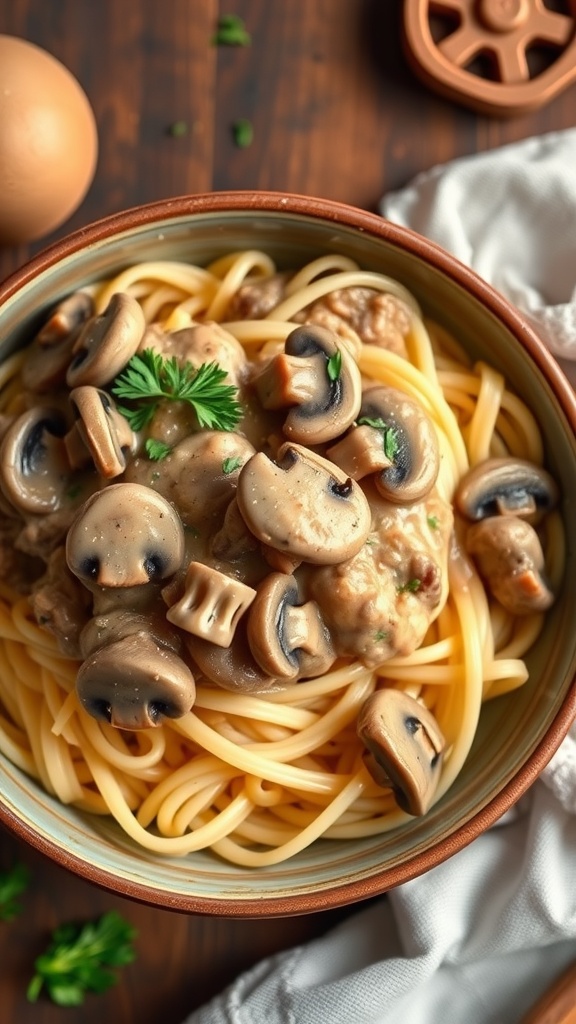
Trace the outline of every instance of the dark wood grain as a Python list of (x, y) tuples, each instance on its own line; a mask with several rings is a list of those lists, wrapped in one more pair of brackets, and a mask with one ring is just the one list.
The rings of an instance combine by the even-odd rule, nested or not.
[[(262, 188), (318, 195), (377, 210), (380, 197), (432, 165), (573, 124), (576, 90), (574, 85), (548, 106), (528, 116), (500, 121), (480, 116), (427, 92), (407, 68), (400, 42), (401, 2), (389, 0), (211, 0), (0, 0), (0, 32), (23, 36), (53, 52), (78, 77), (93, 105), (99, 130), (100, 154), (95, 180), (83, 204), (61, 230), (33, 245), (0, 250), (0, 279), (50, 241), (99, 217), (159, 198), (214, 189)], [(275, 921), (239, 921), (178, 915), (118, 899), (67, 873), (0, 830), (0, 868), (23, 859), (32, 867), (32, 881), (20, 918), (0, 926), (0, 1019), (3, 1024), (81, 1024), (110, 1020), (117, 1024), (175, 1024), (260, 957), (320, 934), (343, 916), (346, 911)], [(31, 1007), (24, 994), (37, 955), (58, 923), (95, 917), (115, 906), (138, 927), (137, 962), (123, 971), (119, 985), (108, 994), (89, 998), (82, 1009), (62, 1011), (45, 1000)], [(253, 41), (248, 48), (217, 48), (210, 44), (218, 14), (233, 11), (244, 17)], [(234, 145), (232, 125), (240, 117), (251, 120), (254, 131), (253, 145), (243, 150)], [(187, 134), (175, 138), (167, 130), (174, 121), (186, 121)]]

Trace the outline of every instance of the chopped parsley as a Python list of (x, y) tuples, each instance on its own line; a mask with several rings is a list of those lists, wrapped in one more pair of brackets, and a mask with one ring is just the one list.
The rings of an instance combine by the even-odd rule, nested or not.
[(329, 357), (326, 368), (329, 380), (333, 382), (338, 380), (341, 374), (342, 360), (342, 355), (340, 349), (336, 349), (333, 355)]
[(148, 456), (151, 460), (159, 461), (165, 458), (172, 450), (171, 446), (160, 439), (148, 438), (145, 443), (145, 449)]
[(217, 23), (217, 28), (212, 40), (213, 44), (217, 46), (237, 46), (243, 47), (251, 45), (251, 37), (245, 27), (244, 21), (240, 16), (233, 14), (229, 14), (220, 16)]
[(223, 460), (222, 465), (222, 470), (225, 475), (231, 474), (242, 466), (242, 459), (239, 457), (228, 457)]
[(167, 358), (151, 349), (146, 349), (141, 353), (132, 357), (112, 386), (112, 393), (118, 397), (138, 403), (136, 408), (119, 407), (119, 411), (123, 414), (135, 432), (144, 428), (152, 419), (162, 399), (188, 402), (194, 409), (201, 427), (223, 430), (233, 430), (241, 418), (242, 409), (237, 400), (237, 387), (223, 383), (228, 374), (216, 362), (206, 363), (197, 368), (187, 361), (182, 367), (175, 357)]
[(247, 148), (253, 143), (253, 127), (251, 122), (247, 119), (239, 119), (233, 123), (232, 130), (233, 138), (236, 146), (243, 149)]
[(421, 580), (418, 578), (412, 578), (405, 583), (401, 585), (396, 589), (399, 594), (406, 593), (416, 593), (420, 588), (422, 584)]
[(438, 529), (439, 523), (438, 517), (434, 515), (428, 515), (427, 518), (427, 522), (430, 528), (434, 530)]
[(0, 873), (0, 921), (10, 921), (20, 913), (22, 908), (19, 899), (28, 886), (30, 873), (27, 867), (23, 864), (17, 864), (12, 868)]
[(357, 422), (359, 426), (364, 425), (368, 426), (381, 432), (383, 436), (383, 447), (386, 458), (393, 462), (398, 455), (399, 447), (398, 432), (397, 428), (389, 426), (382, 418), (373, 419), (366, 417), (361, 417)]
[(382, 642), (390, 640), (390, 635), (389, 631), (383, 630), (379, 630), (375, 633), (374, 638), (375, 642)]
[(178, 120), (171, 123), (167, 129), (168, 133), (171, 137), (182, 137), (188, 135), (188, 123), (184, 120)]
[(35, 1003), (44, 987), (53, 1002), (61, 1006), (77, 1006), (83, 1004), (86, 992), (102, 993), (117, 982), (115, 969), (130, 963), (136, 958), (132, 942), (136, 935), (135, 929), (117, 911), (110, 911), (93, 922), (88, 922), (83, 925), (65, 924), (55, 929), (48, 947), (35, 961), (35, 973), (28, 986), (27, 999)]

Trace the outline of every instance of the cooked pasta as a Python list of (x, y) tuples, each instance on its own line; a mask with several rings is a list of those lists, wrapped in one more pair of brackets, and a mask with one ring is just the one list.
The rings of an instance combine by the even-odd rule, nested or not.
[[(234, 864), (250, 867), (272, 865), (293, 856), (321, 837), (340, 840), (376, 835), (410, 820), (395, 802), (391, 789), (378, 785), (366, 767), (355, 721), (367, 696), (383, 686), (400, 689), (433, 713), (447, 742), (435, 802), (447, 791), (463, 766), (473, 742), (483, 702), (522, 686), (528, 677), (524, 657), (542, 628), (544, 612), (515, 616), (491, 598), (455, 530), (449, 547), (447, 596), (417, 649), (368, 668), (355, 658), (339, 658), (326, 673), (261, 694), (224, 690), (199, 680), (192, 710), (155, 728), (127, 732), (90, 716), (80, 704), (75, 688), (78, 660), (62, 653), (57, 640), (36, 621), (29, 597), (5, 578), (0, 587), (0, 751), (61, 801), (91, 814), (111, 815), (132, 840), (158, 855), (183, 856), (207, 848)], [(473, 466), (489, 458), (511, 455), (542, 465), (543, 442), (534, 416), (495, 369), (483, 363), (472, 364), (456, 338), (423, 316), (415, 300), (399, 282), (357, 267), (352, 260), (334, 254), (314, 261), (284, 279), (281, 298), (261, 315), (249, 319), (230, 312), (243, 284), (275, 279), (277, 267), (265, 252), (230, 253), (204, 268), (173, 262), (151, 262), (134, 266), (90, 288), (97, 313), (105, 310), (113, 294), (125, 292), (138, 299), (148, 324), (159, 323), (165, 331), (178, 331), (194, 323), (216, 321), (243, 345), (250, 361), (280, 351), (287, 336), (317, 302), (340, 289), (369, 289), (398, 301), (406, 319), (403, 352), (360, 340), (352, 327), (347, 336), (365, 381), (391, 386), (416, 399), (434, 423), (441, 455), (436, 491), (449, 504), (461, 477)], [(7, 418), (23, 410), (20, 376), (24, 354), (9, 358), (0, 369), (2, 411)], [(559, 584), (563, 561), (560, 514), (552, 511), (542, 531), (547, 573), (553, 590)]]

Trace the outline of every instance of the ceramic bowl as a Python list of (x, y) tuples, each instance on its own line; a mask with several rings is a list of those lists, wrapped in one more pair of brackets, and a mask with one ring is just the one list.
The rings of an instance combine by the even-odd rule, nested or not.
[(232, 867), (206, 852), (168, 861), (145, 853), (130, 843), (112, 821), (79, 813), (52, 799), (4, 757), (0, 757), (0, 818), (9, 829), (64, 867), (109, 890), (154, 905), (183, 911), (248, 917), (297, 914), (351, 903), (383, 892), (427, 870), (457, 852), (495, 822), (536, 779), (564, 737), (576, 713), (576, 634), (573, 609), (576, 605), (576, 517), (567, 514), (576, 489), (576, 407), (573, 392), (540, 341), (519, 314), (477, 276), (432, 243), (373, 214), (328, 201), (271, 193), (235, 192), (184, 197), (153, 204), (104, 219), (50, 247), (7, 280), (0, 289), (1, 357), (29, 338), (44, 314), (63, 294), (139, 260), (180, 259), (202, 264), (236, 248), (262, 248), (284, 267), (295, 267), (318, 255), (338, 250), (366, 268), (399, 278), (415, 295), (426, 313), (456, 332), (474, 358), (483, 358), (501, 370), (539, 418), (550, 468), (562, 488), (567, 535), (567, 560), (563, 589), (528, 660), (531, 678), (520, 690), (487, 703), (482, 710), (479, 730), (465, 766), (447, 794), (424, 816), (386, 834), (361, 840), (321, 841), (279, 866), (255, 871)]

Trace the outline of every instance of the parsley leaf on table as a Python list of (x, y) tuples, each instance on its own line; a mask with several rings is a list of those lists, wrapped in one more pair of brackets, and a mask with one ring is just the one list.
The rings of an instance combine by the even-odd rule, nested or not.
[(30, 873), (27, 867), (23, 864), (17, 864), (12, 868), (0, 873), (0, 921), (10, 921), (20, 913), (22, 909), (18, 898), (26, 889), (29, 883)]
[(61, 1006), (77, 1006), (83, 1004), (86, 992), (102, 993), (118, 981), (115, 969), (130, 963), (136, 958), (132, 942), (137, 932), (117, 911), (110, 911), (95, 921), (81, 925), (63, 924), (54, 931), (49, 946), (35, 961), (35, 973), (27, 988), (27, 997), (30, 1002), (36, 1002), (44, 986), (52, 1001)]

